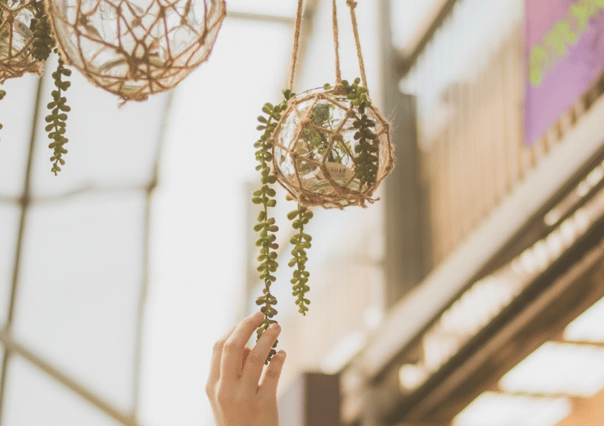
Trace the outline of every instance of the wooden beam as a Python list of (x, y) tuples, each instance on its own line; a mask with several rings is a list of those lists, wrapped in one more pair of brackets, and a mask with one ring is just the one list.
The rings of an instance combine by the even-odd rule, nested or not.
[(555, 343), (563, 343), (581, 346), (583, 346), (604, 347), (604, 342), (597, 342), (583, 341), (579, 341), (560, 339), (552, 339), (551, 341)]
[(408, 44), (402, 51), (397, 71), (403, 76), (407, 74), (436, 32), (440, 27), (446, 18), (451, 12), (457, 0), (439, 0), (434, 2), (429, 13), (420, 25)]
[(278, 23), (288, 25), (293, 25), (295, 20), (294, 17), (288, 16), (283, 16), (268, 14), (262, 14), (252, 13), (233, 11), (228, 11), (226, 18), (231, 19), (258, 21), (266, 23)]
[(426, 260), (422, 249), (427, 232), (427, 223), (424, 219), (427, 209), (424, 204), (425, 196), (421, 190), (419, 166), (419, 152), (416, 136), (416, 101), (414, 96), (401, 94), (396, 88), (394, 93), (388, 94), (388, 98), (397, 97), (390, 100), (390, 108), (385, 111), (389, 114), (396, 110), (397, 119), (394, 125), (393, 138), (397, 165), (385, 183), (384, 209), (385, 217), (384, 223), (385, 247), (385, 302), (387, 310), (421, 282), (427, 273)]

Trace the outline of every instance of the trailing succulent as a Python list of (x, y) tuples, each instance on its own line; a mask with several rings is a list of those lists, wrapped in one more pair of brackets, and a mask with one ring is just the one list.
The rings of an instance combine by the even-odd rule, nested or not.
[[(50, 112), (45, 119), (48, 124), (45, 129), (48, 133), (48, 137), (53, 141), (49, 144), (49, 148), (53, 149), (53, 154), (50, 159), (53, 163), (51, 171), (56, 175), (61, 169), (59, 165), (65, 165), (65, 160), (61, 157), (68, 152), (63, 146), (69, 141), (65, 136), (67, 115), (66, 113), (70, 111), (70, 107), (66, 105), (66, 99), (63, 93), (70, 87), (70, 82), (64, 79), (71, 75), (71, 71), (65, 68), (63, 61), (59, 55), (57, 69), (52, 75), (54, 82), (55, 88), (52, 92), (53, 99), (47, 106)], [(53, 50), (58, 56), (58, 51), (55, 47), (55, 41), (52, 35), (48, 16), (42, 0), (33, 1), (34, 16), (30, 23), (30, 29), (33, 33), (34, 40), (33, 44), (32, 57), (38, 61), (47, 61)], [(0, 99), (2, 99), (6, 93), (0, 90)]]
[(63, 146), (69, 141), (65, 136), (67, 114), (70, 110), (70, 107), (66, 105), (66, 99), (63, 93), (70, 87), (70, 82), (63, 79), (71, 75), (71, 70), (64, 68), (64, 62), (58, 54), (57, 48), (52, 49), (56, 43), (52, 36), (51, 29), (45, 9), (42, 0), (34, 1), (35, 17), (31, 22), (30, 26), (34, 33), (34, 47), (32, 55), (36, 60), (45, 61), (49, 58), (51, 51), (58, 55), (58, 65), (56, 70), (52, 75), (54, 82), (55, 88), (52, 92), (53, 99), (47, 106), (50, 112), (45, 119), (48, 124), (45, 129), (48, 133), (48, 138), (53, 140), (48, 146), (54, 151), (49, 160), (53, 163), (51, 171), (56, 176), (61, 169), (60, 166), (66, 164), (62, 156), (68, 152)]
[(287, 265), (291, 267), (295, 267), (291, 281), (293, 285), (293, 295), (297, 297), (296, 304), (299, 305), (299, 312), (305, 316), (309, 308), (306, 306), (311, 302), (303, 296), (311, 289), (307, 284), (310, 274), (306, 269), (306, 261), (308, 260), (306, 250), (311, 247), (312, 236), (304, 232), (304, 225), (308, 224), (313, 215), (312, 211), (304, 206), (298, 204), (298, 208), (288, 213), (287, 218), (293, 221), (292, 226), (299, 231), (291, 237), (290, 242), (293, 246), (291, 253), (293, 257)]
[(56, 175), (61, 170), (59, 164), (64, 166), (65, 162), (62, 156), (68, 152), (63, 146), (69, 141), (65, 136), (67, 113), (71, 109), (66, 103), (66, 99), (62, 93), (68, 89), (70, 85), (70, 81), (63, 81), (63, 77), (71, 75), (71, 70), (65, 68), (63, 61), (59, 56), (57, 69), (52, 75), (56, 89), (52, 91), (53, 100), (47, 106), (51, 112), (45, 119), (48, 124), (45, 129), (48, 133), (48, 137), (53, 140), (48, 146), (55, 151), (50, 159), (53, 163), (52, 172)]
[[(275, 233), (279, 230), (274, 217), (269, 217), (269, 208), (276, 207), (276, 190), (270, 186), (276, 183), (277, 177), (271, 172), (270, 163), (272, 159), (272, 148), (270, 140), (272, 134), (275, 129), (283, 111), (287, 108), (287, 101), (295, 95), (289, 89), (283, 92), (285, 100), (279, 104), (274, 106), (268, 102), (263, 106), (262, 111), (267, 116), (259, 116), (258, 120), (261, 124), (256, 128), (263, 131), (262, 137), (255, 143), (256, 153), (256, 160), (260, 163), (255, 167), (261, 174), (262, 187), (254, 192), (252, 200), (254, 204), (262, 204), (263, 208), (258, 214), (258, 222), (253, 229), (260, 234), (255, 246), (261, 247), (258, 259), (259, 265), (257, 269), (260, 274), (260, 279), (265, 282), (264, 295), (255, 300), (257, 305), (264, 305), (261, 309), (266, 317), (263, 323), (257, 330), (257, 341), (272, 322), (277, 322), (269, 319), (276, 315), (277, 311), (273, 306), (277, 304), (277, 300), (270, 292), (270, 286), (277, 279), (273, 274), (277, 269), (278, 265), (277, 260), (278, 255), (276, 251), (278, 246)], [(274, 344), (266, 360), (267, 364), (276, 353), (275, 348), (278, 343), (278, 339)]]
[[(260, 234), (255, 244), (260, 250), (257, 269), (260, 274), (259, 278), (264, 281), (263, 295), (256, 300), (256, 305), (263, 305), (261, 309), (266, 318), (257, 330), (257, 341), (270, 325), (277, 321), (270, 319), (278, 313), (274, 307), (278, 300), (270, 293), (270, 287), (276, 280), (275, 273), (278, 267), (276, 233), (279, 229), (274, 218), (270, 216), (269, 209), (276, 206), (276, 190), (272, 187), (277, 181), (277, 177), (271, 169), (270, 164), (273, 159), (271, 138), (283, 113), (287, 108), (288, 101), (296, 95), (289, 90), (283, 90), (284, 100), (275, 106), (267, 102), (262, 109), (263, 115), (258, 117), (259, 124), (257, 130), (264, 132), (254, 145), (256, 149), (257, 170), (261, 173), (261, 187), (253, 193), (252, 202), (264, 208), (259, 212), (254, 230)], [(346, 80), (341, 83), (348, 98), (362, 116), (353, 123), (356, 131), (354, 138), (359, 141), (355, 149), (355, 173), (363, 185), (375, 182), (377, 171), (377, 147), (372, 143), (378, 138), (374, 132), (375, 122), (369, 119), (364, 110), (371, 105), (368, 99), (366, 88), (359, 86), (360, 79), (356, 79), (351, 86)], [(292, 257), (287, 266), (295, 268), (291, 281), (299, 313), (306, 315), (310, 301), (304, 296), (311, 288), (307, 285), (310, 274), (306, 269), (307, 251), (311, 246), (312, 237), (305, 232), (305, 227), (314, 215), (308, 207), (298, 204), (296, 209), (288, 213), (287, 218), (292, 221), (292, 226), (297, 232), (289, 239), (293, 247), (291, 253)], [(323, 154), (328, 145), (326, 134), (316, 129), (305, 129), (304, 137), (307, 141), (311, 149)], [(330, 105), (322, 104), (314, 108), (310, 118), (313, 125), (319, 128), (330, 125)], [(276, 353), (277, 340), (274, 344), (265, 362), (267, 365)], [(345, 153), (336, 152), (337, 157)], [(329, 89), (330, 85), (324, 85), (325, 89)]]
[(354, 159), (355, 167), (355, 175), (359, 178), (361, 187), (365, 184), (371, 185), (375, 182), (378, 169), (378, 158), (377, 156), (378, 148), (373, 142), (377, 141), (377, 136), (373, 131), (376, 125), (374, 121), (370, 120), (365, 113), (365, 109), (371, 105), (367, 95), (367, 89), (359, 85), (361, 80), (357, 77), (351, 86), (345, 79), (342, 83), (349, 99), (353, 105), (357, 107), (360, 114), (361, 118), (354, 121), (353, 126), (357, 131), (354, 136), (355, 140), (358, 140), (358, 145), (354, 148), (357, 155)]

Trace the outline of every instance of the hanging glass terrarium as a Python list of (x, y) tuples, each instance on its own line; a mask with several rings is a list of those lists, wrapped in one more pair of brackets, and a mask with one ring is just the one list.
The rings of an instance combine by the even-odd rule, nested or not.
[[(393, 148), (390, 138), (390, 125), (377, 108), (372, 105), (369, 96), (355, 14), (356, 2), (347, 0), (350, 11), (362, 80), (358, 78), (351, 84), (341, 78), (338, 48), (338, 33), (336, 0), (332, 0), (336, 67), (336, 83), (333, 88), (328, 83), (321, 89), (311, 90), (287, 99), (285, 111), (281, 113), (270, 139), (273, 155), (273, 170), (279, 183), (289, 192), (290, 197), (307, 207), (342, 208), (355, 205), (364, 206), (366, 202), (374, 202), (373, 193), (394, 167)], [(290, 90), (293, 83), (297, 46), (295, 42), (290, 82)]]
[(19, 77), (26, 73), (35, 73), (40, 74), (42, 69), (42, 63), (34, 58), (32, 54), (34, 47), (34, 32), (31, 27), (31, 23), (35, 16), (34, 0), (0, 0), (0, 83), (3, 83), (6, 79)]
[(380, 112), (370, 105), (361, 109), (349, 95), (355, 96), (354, 91), (361, 96), (367, 92), (357, 82), (351, 86), (347, 82), (336, 88), (327, 87), (302, 93), (290, 99), (287, 108), (275, 130), (272, 142), (274, 149), (274, 167), (279, 181), (295, 199), (305, 206), (342, 207), (353, 205), (364, 205), (365, 201), (372, 201), (371, 196), (392, 167), (392, 148), (389, 135), (389, 125)]
[(48, 0), (49, 12), (59, 47), (66, 59), (93, 83), (127, 100), (144, 100), (151, 94), (168, 90), (174, 87), (209, 56), (222, 22), (226, 14), (225, 0), (98, 0), (94, 1), (76, 0)]

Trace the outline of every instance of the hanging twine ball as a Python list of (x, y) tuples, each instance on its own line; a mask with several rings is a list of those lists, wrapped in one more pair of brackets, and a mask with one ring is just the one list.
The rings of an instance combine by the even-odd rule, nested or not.
[(93, 83), (127, 100), (144, 100), (151, 94), (168, 90), (174, 87), (199, 65), (208, 58), (226, 13), (225, 0), (46, 0), (59, 47), (68, 63), (78, 69)]
[(20, 0), (12, 1), (0, 0), (0, 83), (3, 83), (6, 79), (20, 77), (25, 73), (36, 73), (40, 74), (42, 69), (42, 63), (38, 61), (32, 56), (34, 40), (34, 32), (31, 28), (31, 22), (35, 15), (34, 0)]
[(393, 148), (390, 138), (390, 125), (377, 108), (372, 106), (367, 98), (365, 88), (358, 86), (358, 78), (351, 86), (345, 80), (342, 86), (330, 87), (308, 91), (291, 98), (271, 137), (273, 148), (273, 168), (279, 182), (288, 192), (291, 198), (308, 207), (319, 206), (326, 208), (342, 208), (355, 205), (365, 207), (365, 203), (377, 201), (371, 197), (382, 181), (394, 168)]

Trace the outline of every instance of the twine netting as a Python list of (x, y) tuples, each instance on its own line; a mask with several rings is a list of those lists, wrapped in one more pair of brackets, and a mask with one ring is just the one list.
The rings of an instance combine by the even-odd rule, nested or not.
[(34, 4), (34, 0), (0, 0), (0, 83), (3, 83), (6, 79), (20, 77), (25, 73), (34, 73), (41, 74), (43, 64), (39, 61), (35, 60), (32, 56), (34, 37), (33, 32), (30, 28), (30, 24), (35, 15)]
[[(371, 197), (383, 180), (394, 168), (394, 149), (391, 142), (390, 125), (377, 108), (370, 105), (360, 112), (359, 105), (349, 98), (342, 83), (339, 56), (338, 28), (336, 0), (332, 0), (332, 19), (334, 43), (336, 84), (334, 88), (315, 89), (291, 98), (271, 137), (273, 149), (273, 169), (279, 182), (288, 192), (291, 198), (308, 207), (319, 206), (326, 208), (342, 208), (355, 205), (365, 207), (367, 202), (372, 203), (377, 200)], [(361, 130), (353, 124), (362, 120), (370, 120), (376, 125), (372, 131), (376, 136), (370, 143), (375, 150), (377, 170), (375, 178), (367, 182), (356, 169), (363, 159), (359, 151), (359, 138)], [(357, 3), (351, 0), (346, 1), (349, 8), (363, 85), (366, 90), (367, 85), (355, 11)], [(299, 43), (303, 0), (299, 0), (294, 36), (294, 44), (288, 89), (293, 87)]]
[(355, 172), (355, 162), (358, 157), (355, 150), (359, 142), (355, 137), (357, 131), (353, 123), (360, 119), (362, 115), (341, 90), (341, 86), (328, 89), (317, 89), (303, 93), (291, 99), (273, 134), (273, 168), (276, 172), (279, 183), (301, 204), (307, 206), (321, 206), (327, 208), (342, 208), (355, 205), (364, 207), (366, 202), (372, 203), (377, 200), (371, 198), (374, 192), (393, 167), (393, 149), (390, 139), (390, 125), (377, 108), (370, 106), (363, 113), (376, 124), (373, 145), (378, 147), (376, 154), (378, 170), (375, 181), (361, 185), (361, 181)]
[(144, 100), (151, 94), (165, 91), (174, 87), (209, 56), (226, 13), (225, 0), (46, 0), (49, 14), (59, 47), (67, 63), (78, 69), (93, 83), (127, 100)]

